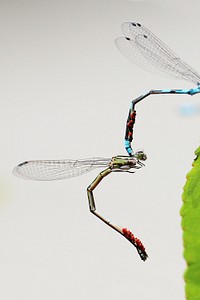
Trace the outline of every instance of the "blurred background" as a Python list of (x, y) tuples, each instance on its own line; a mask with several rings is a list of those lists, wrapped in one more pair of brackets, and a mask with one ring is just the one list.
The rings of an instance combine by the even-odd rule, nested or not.
[(2, 300), (104, 299), (127, 300), (138, 299), (159, 300), (184, 299), (184, 288), (183, 273), (186, 267), (182, 255), (183, 250), (180, 211), (182, 203), (181, 197), (186, 174), (191, 168), (195, 150), (199, 145), (200, 96), (168, 95), (149, 97), (138, 105), (134, 139), (134, 150), (144, 150), (148, 157), (146, 166), (133, 175), (116, 173), (106, 178), (94, 192), (98, 211), (120, 225), (131, 229), (145, 244), (149, 257), (145, 263), (141, 261), (132, 245), (89, 213), (86, 189), (98, 173), (98, 169), (82, 176), (67, 180), (51, 182), (37, 182), (21, 180), (12, 175), (12, 170), (17, 164), (26, 160), (41, 159), (85, 158), (98, 156), (109, 157), (120, 154), (126, 155), (123, 144), (126, 119), (131, 100), (151, 89), (189, 88), (194, 87), (186, 82), (160, 78), (138, 68), (123, 57), (115, 47), (113, 39), (122, 35), (120, 25), (126, 21), (142, 23), (154, 33), (182, 58), (196, 69), (200, 71), (199, 50), (199, 1), (160, 0), (137, 1), (117, 0), (37, 1), (6, 1), (0, 0), (1, 58), (1, 85), (0, 134), (1, 138), (0, 199), (0, 296)]

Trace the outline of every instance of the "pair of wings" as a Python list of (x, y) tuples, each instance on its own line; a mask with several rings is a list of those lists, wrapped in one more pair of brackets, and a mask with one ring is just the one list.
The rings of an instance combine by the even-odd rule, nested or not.
[(139, 23), (134, 23), (126, 22), (122, 24), (122, 30), (125, 37), (120, 37), (115, 40), (116, 46), (123, 55), (132, 62), (138, 66), (152, 73), (157, 74), (161, 76), (167, 77), (171, 77), (177, 79), (182, 79), (195, 84), (196, 85), (200, 85), (200, 75), (189, 65), (182, 60), (167, 46), (159, 39), (149, 30)]
[(13, 173), (15, 176), (20, 177), (24, 179), (36, 180), (40, 181), (59, 180), (79, 176), (92, 170), (101, 167), (108, 167), (111, 160), (110, 158), (101, 158), (97, 157), (99, 158), (94, 158), (74, 160), (38, 160), (26, 161), (20, 164), (14, 168)]

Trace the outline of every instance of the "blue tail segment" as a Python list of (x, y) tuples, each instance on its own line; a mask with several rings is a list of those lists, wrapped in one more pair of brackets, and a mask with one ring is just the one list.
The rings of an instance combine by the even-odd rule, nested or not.
[(126, 152), (127, 150), (128, 155), (133, 156), (134, 154), (131, 144), (133, 140), (133, 128), (135, 123), (136, 115), (135, 105), (150, 95), (169, 94), (176, 94), (194, 95), (198, 93), (200, 93), (200, 86), (199, 84), (196, 88), (188, 89), (171, 89), (155, 90), (151, 90), (148, 92), (134, 99), (131, 103), (128, 116), (126, 125), (125, 140), (124, 144), (125, 146)]
[(198, 88), (188, 89), (183, 89), (167, 90), (161, 90), (160, 94), (161, 93), (166, 94), (183, 94), (194, 95), (198, 93), (200, 93), (200, 86), (196, 87)]
[(129, 156), (133, 156), (133, 150), (131, 146), (131, 142), (125, 139), (124, 143), (125, 147), (126, 150)]

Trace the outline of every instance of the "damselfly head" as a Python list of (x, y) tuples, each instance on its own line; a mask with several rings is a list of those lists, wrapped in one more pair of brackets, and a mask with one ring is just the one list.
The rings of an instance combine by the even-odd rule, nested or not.
[(135, 173), (128, 170), (132, 169), (139, 169), (145, 165), (137, 158), (133, 156), (115, 156), (115, 158), (114, 156), (110, 162), (109, 167), (111, 168), (112, 172), (124, 172)]
[(141, 160), (145, 161), (147, 159), (147, 155), (142, 151), (137, 151), (136, 154), (135, 152), (133, 156), (139, 160)]

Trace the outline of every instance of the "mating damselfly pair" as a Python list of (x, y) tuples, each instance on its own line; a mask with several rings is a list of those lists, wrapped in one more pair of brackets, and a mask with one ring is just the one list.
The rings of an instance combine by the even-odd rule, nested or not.
[(14, 170), (14, 174), (21, 178), (35, 180), (55, 180), (64, 179), (81, 175), (94, 169), (102, 167), (107, 167), (104, 171), (100, 172), (93, 182), (88, 186), (87, 191), (90, 211), (105, 223), (122, 235), (135, 246), (142, 260), (146, 260), (148, 256), (143, 245), (139, 239), (135, 237), (131, 231), (113, 224), (98, 213), (97, 214), (93, 191), (101, 181), (105, 177), (113, 172), (126, 172), (133, 173), (131, 169), (136, 170), (144, 166), (142, 161), (146, 160), (146, 155), (141, 151), (134, 153), (131, 145), (133, 138), (133, 129), (136, 114), (135, 105), (149, 95), (158, 94), (184, 94), (193, 95), (200, 92), (200, 76), (196, 71), (177, 56), (162, 42), (152, 33), (139, 23), (133, 23), (127, 22), (122, 25), (122, 30), (125, 36), (116, 39), (116, 45), (122, 54), (137, 65), (154, 73), (159, 73), (163, 75), (179, 79), (183, 79), (195, 84), (198, 87), (187, 90), (182, 89), (162, 90), (152, 90), (132, 101), (126, 126), (125, 143), (125, 148), (130, 156), (116, 156), (111, 159), (103, 158), (95, 158), (76, 160), (44, 160), (26, 161), (18, 165)]

